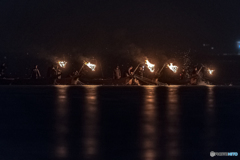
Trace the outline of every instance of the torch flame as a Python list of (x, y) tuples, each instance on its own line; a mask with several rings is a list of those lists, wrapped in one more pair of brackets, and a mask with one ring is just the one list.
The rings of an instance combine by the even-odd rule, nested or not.
[(211, 76), (214, 70), (212, 70), (208, 69), (209, 74), (211, 74)]
[(151, 72), (154, 72), (155, 68), (154, 69), (155, 65), (153, 64), (152, 64), (147, 60), (145, 60), (145, 64), (147, 64), (147, 66)]
[(86, 65), (93, 71), (95, 71), (96, 65), (94, 64), (89, 63), (91, 62), (85, 62), (85, 66)]
[(60, 67), (65, 68), (65, 67), (67, 63), (68, 62), (62, 61), (57, 62), (59, 63)]
[(171, 62), (169, 66), (168, 64), (169, 69), (173, 71), (175, 74), (177, 72), (178, 68), (177, 66), (174, 66)]

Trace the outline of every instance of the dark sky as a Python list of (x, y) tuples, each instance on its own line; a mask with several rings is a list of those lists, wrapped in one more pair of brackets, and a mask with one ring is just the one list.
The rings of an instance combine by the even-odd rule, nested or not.
[(143, 1), (139, 0), (113, 1), (82, 0), (76, 1), (46, 0), (41, 1), (37, 0), (0, 0), (0, 14), (1, 26), (0, 34), (1, 60), (7, 53), (16, 54), (28, 53), (42, 57), (48, 55), (59, 56), (65, 54), (76, 54), (86, 56), (90, 54), (99, 56), (103, 55), (114, 54), (121, 56), (122, 53), (128, 54), (129, 46), (134, 46), (144, 51), (155, 50), (168, 50), (175, 47), (183, 49), (196, 48), (201, 47), (204, 43), (208, 43), (220, 52), (232, 52), (236, 51), (236, 41), (240, 39), (240, 6), (238, 1), (214, 0), (206, 0), (196, 1), (192, 0), (186, 1), (177, 0), (169, 1)]
[(219, 45), (226, 45), (237, 40), (240, 34), (240, 4), (232, 1), (207, 0), (209, 1), (180, 1), (178, 0), (165, 2), (161, 1), (103, 1), (89, 0), (76, 2), (60, 1), (59, 0), (53, 1), (24, 0), (20, 1), (16, 0), (2, 0), (0, 5), (1, 17), (1, 46), (5, 50), (14, 49), (14, 48), (23, 50), (44, 48), (45, 50), (61, 47), (62, 49), (71, 50), (76, 47), (83, 48), (87, 46), (98, 45), (96, 48), (104, 46), (115, 45), (111, 43), (120, 39), (136, 44), (140, 47), (144, 47), (144, 45), (166, 45), (171, 44), (188, 46), (209, 43)]

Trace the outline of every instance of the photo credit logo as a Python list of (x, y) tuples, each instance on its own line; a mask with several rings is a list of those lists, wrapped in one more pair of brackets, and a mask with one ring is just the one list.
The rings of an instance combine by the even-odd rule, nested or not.
[(238, 152), (217, 152), (211, 151), (210, 154), (211, 157), (220, 156), (238, 156)]

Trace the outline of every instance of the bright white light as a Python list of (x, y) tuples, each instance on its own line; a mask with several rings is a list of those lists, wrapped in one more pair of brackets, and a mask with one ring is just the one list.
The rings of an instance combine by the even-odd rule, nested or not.
[(214, 71), (215, 70), (208, 69), (209, 74), (211, 74), (212, 76), (212, 74)]
[(85, 62), (85, 66), (86, 65), (93, 71), (95, 71), (96, 65), (94, 64), (89, 63), (91, 62)]
[(154, 69), (155, 65), (150, 63), (148, 60), (145, 60), (145, 63), (151, 72), (154, 72)]
[(173, 71), (175, 74), (177, 72), (178, 68), (177, 66), (174, 66), (171, 62), (169, 66), (168, 64), (169, 69)]
[(68, 62), (62, 61), (57, 62), (59, 63), (60, 67), (65, 68), (65, 67), (67, 63)]

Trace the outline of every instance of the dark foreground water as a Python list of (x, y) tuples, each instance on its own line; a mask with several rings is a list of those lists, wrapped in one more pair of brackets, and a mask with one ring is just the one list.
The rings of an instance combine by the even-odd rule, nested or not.
[[(82, 87), (70, 86), (0, 86), (0, 160), (16, 160), (20, 159), (27, 160), (43, 159), (64, 160), (153, 160), (165, 159), (168, 160), (198, 160), (214, 159), (210, 157), (210, 151), (221, 152), (240, 152), (240, 87), (216, 87), (212, 86), (192, 87), (181, 86), (158, 87), (153, 86), (139, 87), (91, 86)], [(216, 159), (238, 159), (239, 157), (213, 157)]]

